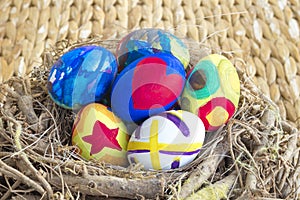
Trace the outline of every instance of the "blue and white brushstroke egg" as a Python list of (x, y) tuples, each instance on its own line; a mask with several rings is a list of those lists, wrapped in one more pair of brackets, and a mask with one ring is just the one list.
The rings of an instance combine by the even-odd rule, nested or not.
[(48, 93), (55, 103), (64, 108), (76, 110), (87, 104), (100, 101), (103, 96), (109, 89), (117, 73), (117, 64), (115, 56), (111, 52), (104, 48), (99, 46), (89, 45), (91, 46), (82, 46), (71, 50), (61, 56), (52, 67), (50, 71), (47, 85)]
[(190, 55), (187, 47), (184, 42), (174, 35), (164, 30), (151, 28), (142, 29), (136, 30), (130, 33), (123, 38), (120, 42), (118, 47), (116, 51), (116, 55), (118, 63), (119, 71), (120, 71), (133, 62), (138, 59), (145, 56), (152, 55), (158, 53), (167, 53), (172, 55), (178, 59), (186, 69), (188, 65), (190, 60)]

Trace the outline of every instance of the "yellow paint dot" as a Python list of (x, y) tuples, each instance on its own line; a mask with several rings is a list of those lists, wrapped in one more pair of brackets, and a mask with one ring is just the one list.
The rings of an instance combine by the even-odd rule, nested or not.
[(212, 127), (213, 126), (220, 126), (224, 124), (227, 120), (229, 116), (228, 112), (222, 107), (218, 106), (210, 112), (206, 117), (206, 118)]

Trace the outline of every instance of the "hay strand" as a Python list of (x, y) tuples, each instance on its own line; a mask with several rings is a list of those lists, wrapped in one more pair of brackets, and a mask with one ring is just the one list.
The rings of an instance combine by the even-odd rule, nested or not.
[[(97, 36), (103, 39), (113, 39), (122, 37), (127, 33), (138, 28), (155, 27), (167, 30), (183, 38), (189, 38), (196, 42), (201, 42), (211, 49), (220, 49), (244, 60), (249, 68), (248, 76), (255, 77), (255, 84), (281, 108), (281, 118), (291, 120), (299, 129), (300, 125), (300, 114), (294, 109), (300, 96), (300, 59), (299, 52), (300, 32), (299, 1), (279, 2), (271, 0), (264, 1), (256, 0), (246, 2), (242, 0), (225, 1), (221, 0), (210, 1), (189, 1), (181, 0), (173, 2), (167, 0), (154, 2), (150, 1), (104, 1), (94, 0), (80, 3), (74, 0), (66, 1), (61, 0), (33, 1), (22, 0), (17, 2), (5, 0), (1, 5), (0, 10), (0, 83), (4, 82), (14, 75), (24, 77), (43, 62), (42, 56), (45, 49), (54, 46), (57, 41), (68, 40), (73, 42)], [(287, 91), (291, 91), (288, 96)]]

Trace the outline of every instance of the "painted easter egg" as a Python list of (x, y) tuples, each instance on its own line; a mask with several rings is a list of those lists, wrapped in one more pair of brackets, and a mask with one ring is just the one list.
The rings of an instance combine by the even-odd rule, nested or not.
[(116, 165), (125, 166), (129, 165), (126, 156), (126, 151), (129, 138), (126, 127), (122, 121), (111, 112), (109, 108), (101, 104), (96, 103), (92, 103), (80, 109), (79, 113), (78, 113), (73, 126), (72, 137), (72, 144), (77, 146), (79, 149), (79, 154), (84, 158), (88, 160), (92, 159)]
[(120, 42), (118, 47), (116, 51), (117, 58), (119, 66), (119, 71), (137, 59), (147, 55), (156, 54), (154, 53), (162, 52), (171, 54), (181, 61), (185, 69), (188, 65), (190, 60), (190, 55), (187, 47), (179, 38), (172, 34), (163, 30), (159, 29), (140, 29), (130, 33), (123, 38)]
[(197, 115), (186, 111), (178, 110), (171, 110), (151, 117), (144, 121), (135, 131), (132, 135), (129, 141), (127, 150), (128, 159), (130, 163), (141, 163), (145, 169), (164, 170), (179, 168), (193, 161), (200, 151), (201, 148), (204, 141), (205, 133), (205, 129), (203, 123)]
[(240, 81), (236, 70), (230, 61), (226, 57), (216, 54), (212, 54), (200, 60), (193, 69), (189, 72), (186, 84), (180, 102), (182, 109), (197, 114), (203, 122), (207, 131), (214, 131), (227, 122), (233, 115), (237, 109), (240, 95)]
[(53, 101), (60, 106), (69, 109), (78, 109), (89, 103), (98, 102), (107, 91), (111, 85), (117, 73), (117, 63), (113, 54), (104, 48), (97, 46), (82, 46), (71, 50), (61, 56), (51, 68), (47, 84), (48, 92)]
[(185, 72), (183, 66), (180, 61), (170, 54), (162, 53), (158, 53), (158, 54), (146, 56), (138, 59), (129, 65), (117, 76), (112, 88), (111, 101), (112, 111), (125, 122), (139, 122), (154, 114), (160, 113), (171, 108), (175, 104), (182, 92), (185, 82)]

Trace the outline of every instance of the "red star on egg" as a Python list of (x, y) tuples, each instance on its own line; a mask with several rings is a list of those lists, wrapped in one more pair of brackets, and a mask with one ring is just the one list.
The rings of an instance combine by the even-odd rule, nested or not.
[(96, 121), (93, 128), (93, 132), (92, 135), (89, 135), (82, 138), (85, 142), (89, 143), (92, 145), (90, 154), (96, 154), (100, 152), (105, 147), (111, 148), (113, 149), (122, 150), (122, 149), (116, 138), (118, 133), (119, 128), (113, 129), (109, 129), (106, 125), (99, 121)]

